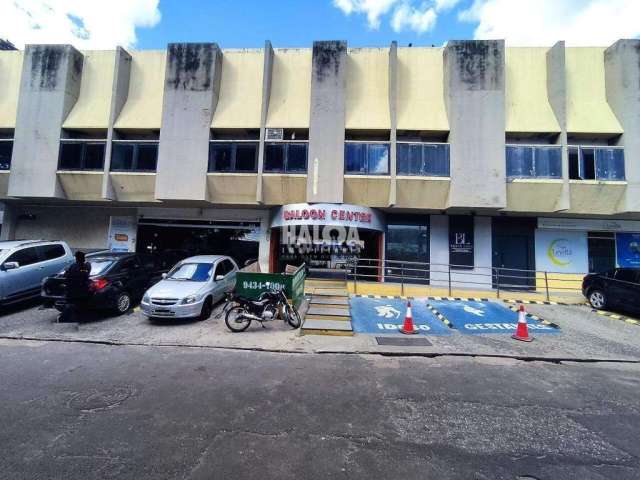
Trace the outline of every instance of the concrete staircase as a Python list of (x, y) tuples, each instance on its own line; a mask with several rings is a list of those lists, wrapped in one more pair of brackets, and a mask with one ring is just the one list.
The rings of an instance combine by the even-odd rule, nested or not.
[(349, 336), (353, 335), (349, 303), (349, 297), (346, 282), (333, 280), (306, 280), (305, 285), (305, 293), (310, 296), (309, 306), (301, 329), (303, 335), (328, 335)]

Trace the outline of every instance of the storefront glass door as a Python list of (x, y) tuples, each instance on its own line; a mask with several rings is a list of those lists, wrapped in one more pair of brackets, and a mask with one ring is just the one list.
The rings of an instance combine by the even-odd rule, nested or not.
[(415, 217), (389, 218), (387, 228), (385, 246), (386, 263), (385, 274), (385, 281), (393, 282), (418, 283), (429, 283), (429, 245), (428, 216)]

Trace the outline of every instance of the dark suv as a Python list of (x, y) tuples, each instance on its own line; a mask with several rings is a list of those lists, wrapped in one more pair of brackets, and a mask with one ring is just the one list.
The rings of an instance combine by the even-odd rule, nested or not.
[(582, 288), (582, 292), (594, 309), (604, 309), (615, 308), (636, 313), (640, 313), (640, 269), (628, 268), (619, 268), (602, 273), (586, 275), (583, 280)]
[[(112, 310), (119, 314), (126, 313), (135, 302), (139, 301), (147, 289), (162, 278), (162, 273), (166, 273), (169, 268), (162, 265), (159, 257), (150, 255), (125, 253), (102, 252), (88, 255), (86, 259), (91, 265), (89, 292), (89, 297), (81, 303), (84, 308)], [(65, 274), (61, 273), (43, 280), (41, 294), (47, 303), (61, 311), (67, 303)]]

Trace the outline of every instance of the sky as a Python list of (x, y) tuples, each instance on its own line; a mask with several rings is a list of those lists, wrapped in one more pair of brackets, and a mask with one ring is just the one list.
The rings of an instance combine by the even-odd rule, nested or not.
[(505, 39), (510, 46), (547, 46), (564, 39), (570, 46), (607, 46), (620, 38), (638, 38), (640, 34), (640, 0), (106, 0), (0, 0), (0, 38), (6, 38), (20, 48), (29, 43), (70, 43), (80, 49), (112, 49), (117, 45), (131, 49), (164, 49), (169, 42), (216, 42), (223, 48), (260, 48), (269, 39), (274, 47), (310, 47), (314, 40), (347, 40), (349, 47), (386, 46), (395, 39), (400, 46), (413, 45), (439, 46), (451, 39)]

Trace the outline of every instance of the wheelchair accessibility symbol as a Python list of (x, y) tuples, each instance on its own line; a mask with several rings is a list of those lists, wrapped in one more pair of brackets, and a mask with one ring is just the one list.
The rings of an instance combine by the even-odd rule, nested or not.
[(394, 318), (398, 319), (400, 315), (400, 311), (390, 305), (382, 305), (374, 307), (377, 313), (377, 316), (389, 319)]

